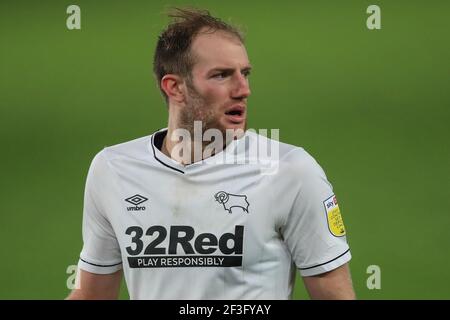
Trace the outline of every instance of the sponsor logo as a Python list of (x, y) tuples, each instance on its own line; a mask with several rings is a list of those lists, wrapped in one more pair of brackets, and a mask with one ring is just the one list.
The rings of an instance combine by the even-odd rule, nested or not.
[(148, 200), (149, 199), (145, 197), (138, 194), (137, 194), (125, 199), (125, 201), (134, 205), (135, 206), (127, 207), (128, 212), (129, 211), (139, 211), (144, 210), (147, 208), (144, 206), (138, 206)]
[(329, 231), (335, 236), (338, 237), (344, 236), (346, 233), (343, 221), (338, 204), (337, 199), (335, 195), (334, 195), (324, 201), (324, 203)]
[(193, 267), (231, 267), (242, 266), (244, 226), (236, 225), (233, 233), (225, 233), (219, 236), (209, 233), (200, 233), (197, 236), (193, 227), (184, 225), (172, 226), (168, 229), (160, 225), (154, 225), (144, 231), (141, 226), (130, 226), (125, 233), (131, 237), (131, 244), (125, 248), (128, 254), (128, 261), (130, 268)]
[(247, 196), (245, 195), (237, 195), (229, 193), (222, 191), (218, 191), (214, 196), (216, 201), (223, 205), (224, 210), (228, 211), (231, 215), (232, 211), (232, 208), (241, 208), (244, 212), (249, 213), (248, 209), (249, 205), (249, 203), (247, 200)]

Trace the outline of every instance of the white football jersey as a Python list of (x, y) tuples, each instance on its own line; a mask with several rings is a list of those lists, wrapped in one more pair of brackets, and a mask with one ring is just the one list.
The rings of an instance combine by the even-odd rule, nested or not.
[[(291, 299), (297, 269), (302, 276), (312, 276), (332, 270), (349, 261), (351, 257), (336, 198), (323, 170), (315, 160), (302, 148), (271, 140), (248, 130), (244, 137), (229, 144), (226, 149), (203, 161), (184, 166), (163, 154), (160, 149), (167, 130), (163, 129), (152, 135), (103, 149), (95, 156), (88, 174), (85, 192), (83, 222), (83, 247), (78, 265), (80, 269), (97, 274), (107, 274), (123, 269), (130, 299)], [(275, 143), (279, 151), (275, 170), (264, 172), (263, 164), (255, 162), (231, 164), (224, 160), (226, 155), (242, 156), (259, 141)]]

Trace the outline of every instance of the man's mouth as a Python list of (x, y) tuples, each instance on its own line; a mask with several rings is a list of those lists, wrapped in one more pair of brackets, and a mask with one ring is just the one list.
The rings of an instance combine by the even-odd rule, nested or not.
[(225, 111), (226, 118), (231, 122), (235, 124), (237, 124), (241, 123), (245, 120), (246, 116), (246, 109), (244, 106), (238, 105), (237, 106), (233, 106), (229, 108)]

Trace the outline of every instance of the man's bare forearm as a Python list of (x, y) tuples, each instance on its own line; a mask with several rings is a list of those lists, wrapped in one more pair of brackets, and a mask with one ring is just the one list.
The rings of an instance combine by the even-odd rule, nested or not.
[(305, 277), (303, 279), (307, 290), (311, 299), (324, 300), (354, 300), (356, 297), (353, 287), (350, 273), (348, 265), (346, 264), (329, 272), (315, 276)]

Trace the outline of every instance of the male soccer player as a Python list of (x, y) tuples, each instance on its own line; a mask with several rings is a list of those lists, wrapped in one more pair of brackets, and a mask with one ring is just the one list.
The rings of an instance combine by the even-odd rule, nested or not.
[[(159, 37), (154, 58), (154, 71), (168, 107), (168, 127), (149, 136), (103, 149), (93, 159), (86, 182), (83, 222), (83, 247), (79, 262), (80, 286), (69, 295), (69, 299), (117, 299), (123, 273), (131, 299), (292, 299), (295, 276), (298, 269), (312, 299), (351, 299), (355, 297), (347, 264), (351, 257), (336, 197), (321, 167), (304, 149), (272, 140), (246, 130), (247, 100), (250, 94), (248, 78), (251, 68), (242, 37), (238, 30), (204, 11), (178, 8), (172, 16), (174, 20)], [(273, 148), (278, 150), (276, 171), (264, 172), (262, 161), (240, 161), (230, 164), (224, 155), (243, 157), (261, 141), (270, 142)], [(232, 136), (205, 156), (206, 143), (179, 134), (194, 135), (196, 120), (202, 135), (212, 128), (225, 136), (231, 130)]]

